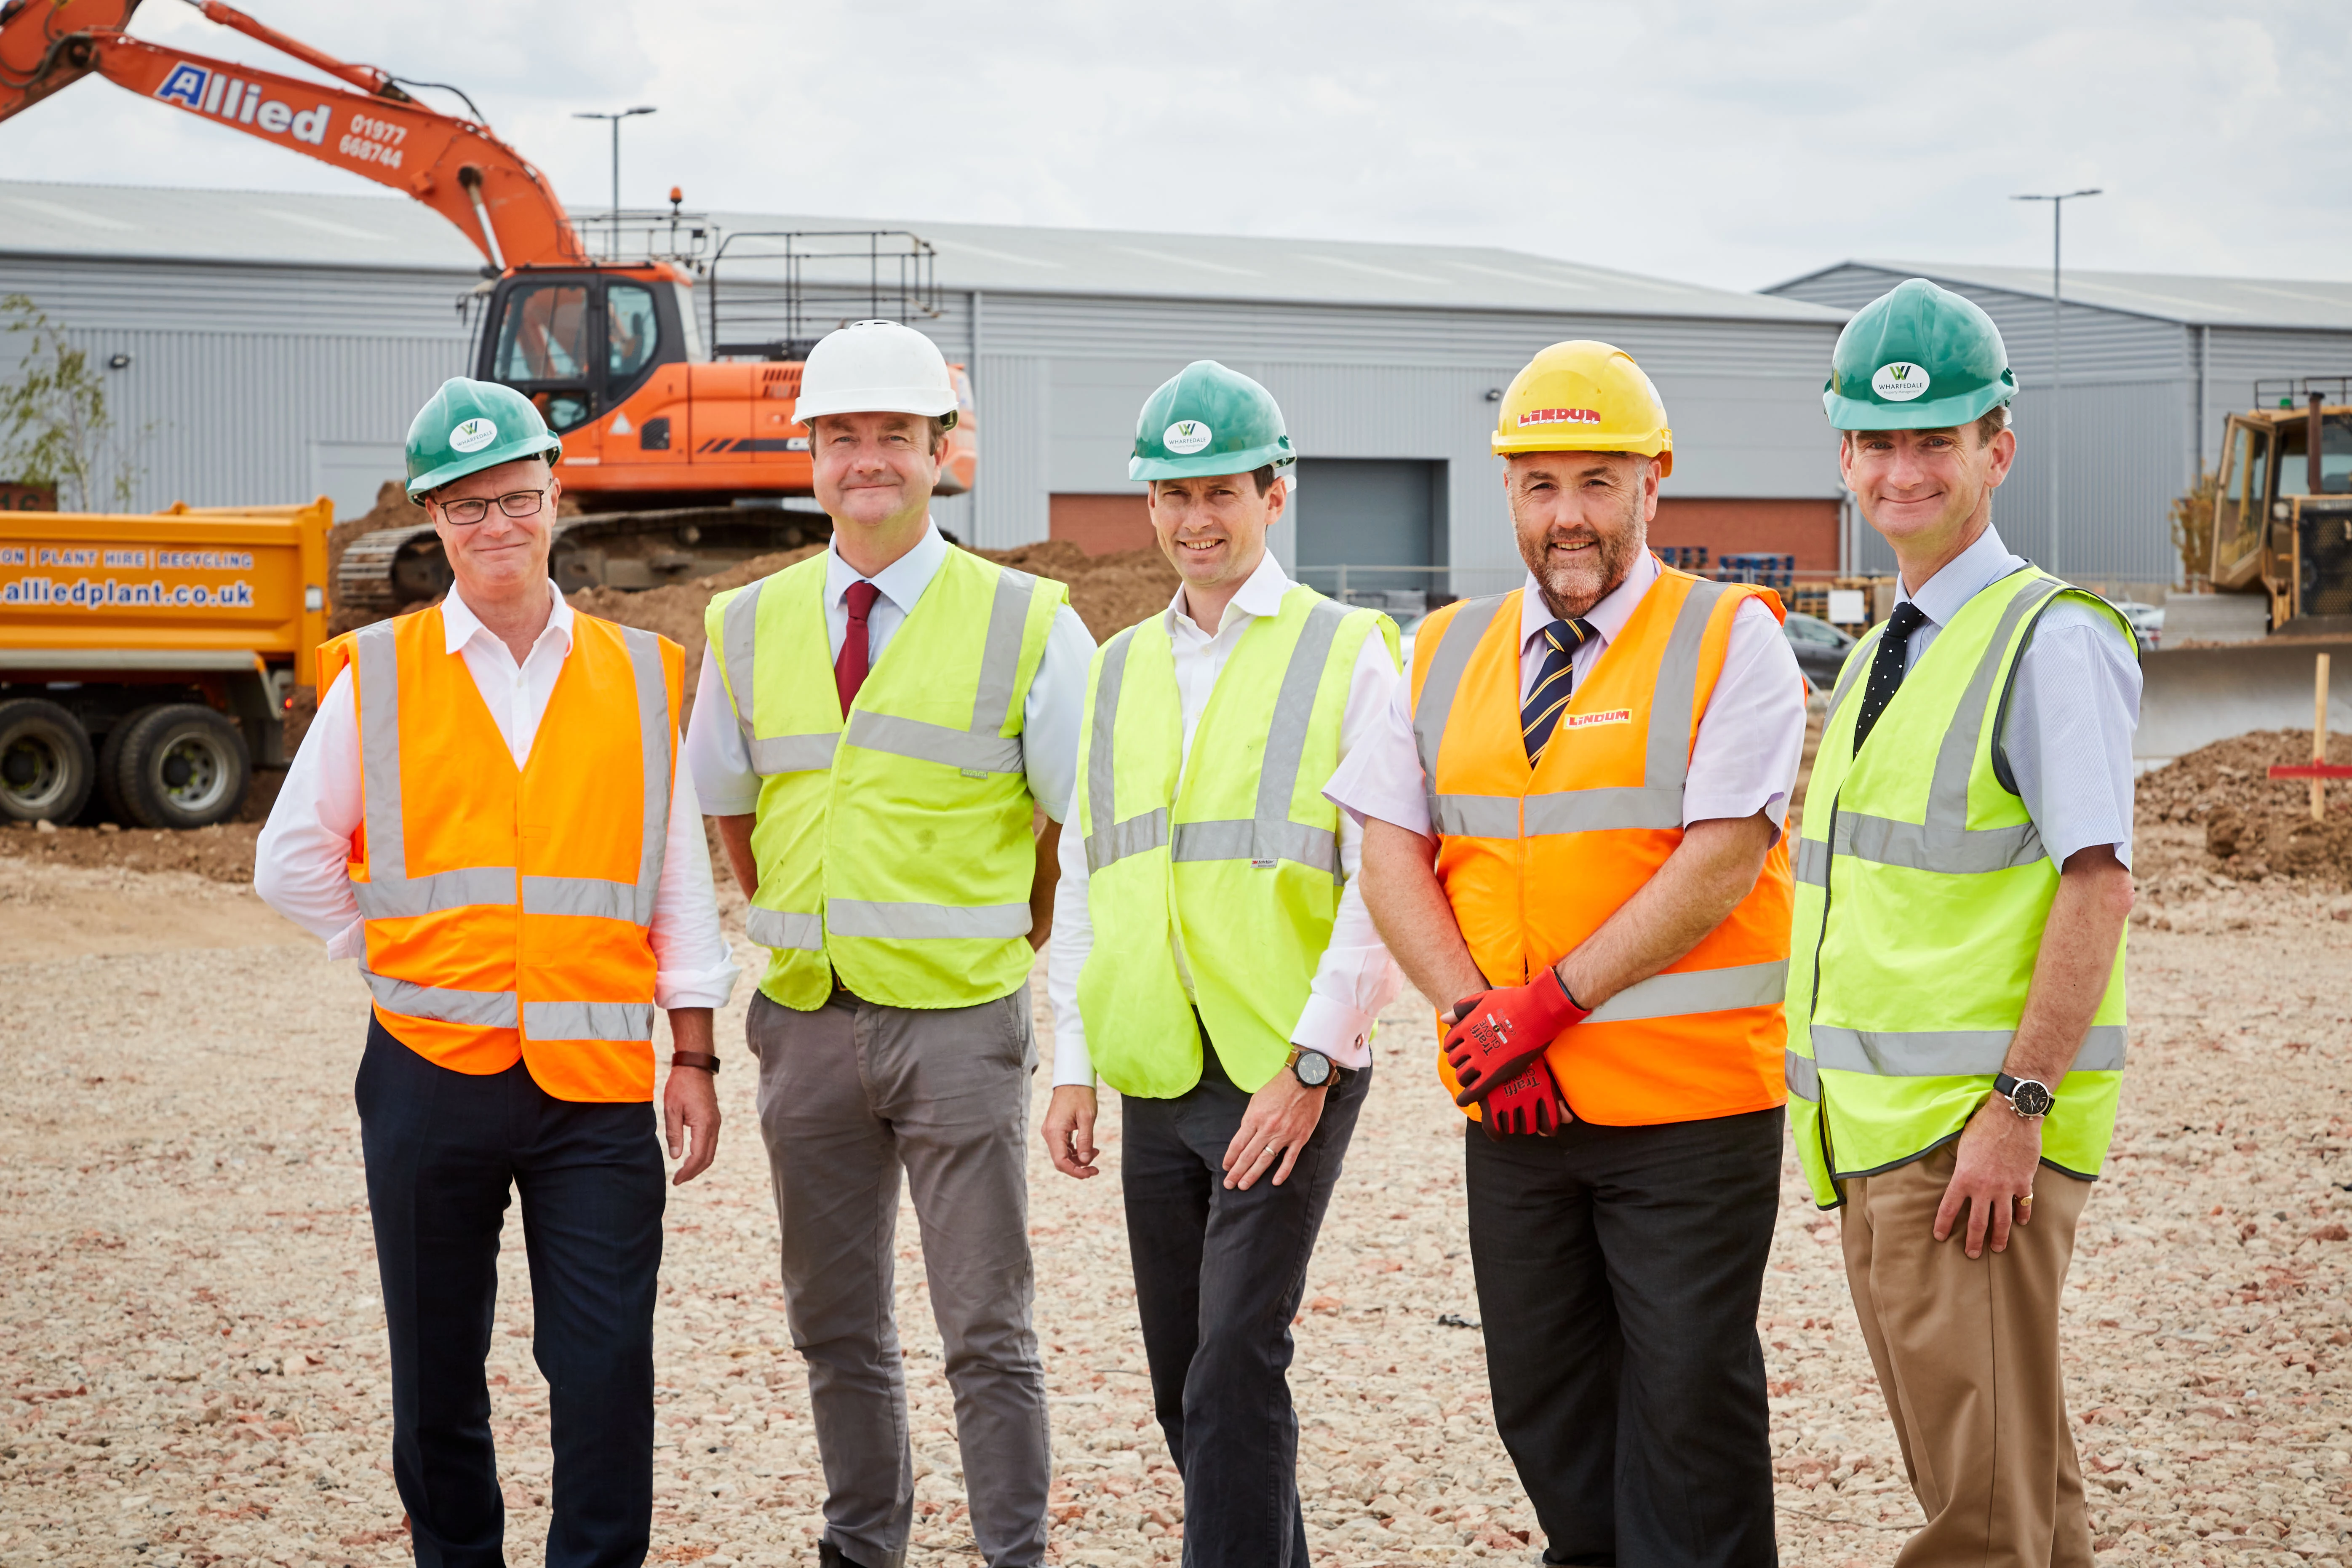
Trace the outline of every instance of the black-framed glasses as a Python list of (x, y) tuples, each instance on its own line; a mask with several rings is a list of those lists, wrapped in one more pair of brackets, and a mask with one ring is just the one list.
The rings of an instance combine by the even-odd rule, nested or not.
[[(454, 525), (468, 526), (479, 523), (487, 517), (491, 500), (480, 498), (466, 498), (438, 502), (444, 520)], [(546, 492), (545, 488), (506, 493), (496, 498), (496, 503), (506, 517), (520, 519), (530, 517), (541, 509)]]

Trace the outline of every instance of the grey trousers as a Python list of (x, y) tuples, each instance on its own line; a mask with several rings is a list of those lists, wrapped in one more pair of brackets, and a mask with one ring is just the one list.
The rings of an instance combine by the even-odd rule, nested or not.
[(1045, 1563), (1051, 1452), (1044, 1376), (1032, 1321), (1034, 1274), (1028, 1241), (1025, 1167), (1030, 1079), (1037, 1056), (1027, 984), (1005, 998), (965, 1009), (912, 1010), (867, 1003), (838, 991), (828, 1006), (803, 1014), (755, 995), (747, 1020), (748, 1046), (760, 1063), (758, 1105), (780, 1220), (782, 1275), (793, 1342), (808, 1363), (814, 1419), (827, 1485), (825, 1537), (862, 1568), (901, 1568), (907, 1560), (914, 1491), (902, 1359), (893, 1311), (895, 1232), (902, 1166), (910, 1186), (955, 1413), (972, 1531), (990, 1568), (1028, 1568)]

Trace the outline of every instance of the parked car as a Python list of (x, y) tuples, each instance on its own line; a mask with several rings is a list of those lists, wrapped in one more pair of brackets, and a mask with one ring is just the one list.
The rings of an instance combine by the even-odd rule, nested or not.
[(2125, 600), (2113, 602), (2116, 609), (2121, 612), (2133, 627), (2143, 652), (2153, 650), (2159, 646), (2167, 612), (2162, 607), (2139, 602)]
[(1855, 639), (1832, 623), (1806, 614), (1790, 612), (1782, 628), (1802, 670), (1817, 689), (1831, 689)]

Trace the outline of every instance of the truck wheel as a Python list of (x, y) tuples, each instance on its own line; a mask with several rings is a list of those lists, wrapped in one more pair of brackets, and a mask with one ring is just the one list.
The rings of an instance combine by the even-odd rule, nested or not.
[(95, 779), (95, 762), (89, 736), (73, 716), (58, 705), (39, 699), (0, 701), (0, 818), (16, 822), (48, 821), (60, 826), (72, 822), (86, 804)]
[(232, 816), (244, 801), (250, 774), (249, 751), (238, 727), (226, 716), (200, 704), (157, 705), (130, 718), (115, 756), (114, 792), (137, 825), (152, 828), (187, 829), (213, 825)]
[(97, 744), (96, 792), (106, 818), (129, 826), (138, 822), (120, 791), (120, 760), (123, 745), (138, 721), (155, 710), (157, 705), (147, 705), (119, 716)]

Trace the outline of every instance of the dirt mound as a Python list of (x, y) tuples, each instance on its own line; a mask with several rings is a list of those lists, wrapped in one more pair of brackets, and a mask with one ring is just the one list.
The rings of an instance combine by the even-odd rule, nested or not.
[[(2308, 763), (2311, 755), (2311, 731), (2285, 730), (2252, 732), (2208, 745), (2140, 777), (2136, 808), (2143, 823), (2172, 822), (2201, 826), (2211, 865), (2225, 875), (2250, 881), (2274, 874), (2315, 879), (2340, 886), (2352, 886), (2352, 784), (2330, 784), (2327, 821), (2315, 824), (2309, 814), (2308, 781), (2268, 779), (2270, 765)], [(2329, 761), (2352, 765), (2352, 737), (2330, 736)]]
[(381, 530), (426, 524), (431, 520), (423, 508), (409, 500), (402, 482), (389, 479), (380, 487), (374, 506), (364, 515), (335, 523), (329, 531), (327, 546), (327, 572), (331, 636), (339, 635), (383, 617), (373, 611), (346, 611), (337, 598), (338, 570), (341, 558), (351, 544), (360, 537)]
[(258, 819), (236, 821), (200, 829), (179, 831), (68, 826), (44, 833), (26, 824), (0, 830), (0, 854), (56, 865), (156, 871), (186, 871), (214, 881), (242, 884), (252, 880)]
[[(1091, 556), (1068, 542), (1045, 542), (1006, 551), (977, 551), (983, 558), (1068, 585), (1074, 609), (1098, 641), (1163, 609), (1175, 592), (1177, 573), (1155, 549)], [(749, 559), (723, 572), (688, 583), (638, 592), (599, 587), (576, 591), (568, 601), (575, 609), (625, 625), (657, 632), (679, 643), (687, 654), (688, 704), (698, 679), (705, 645), (704, 617), (709, 600), (718, 594), (767, 576), (821, 552), (824, 545), (811, 545)]]

